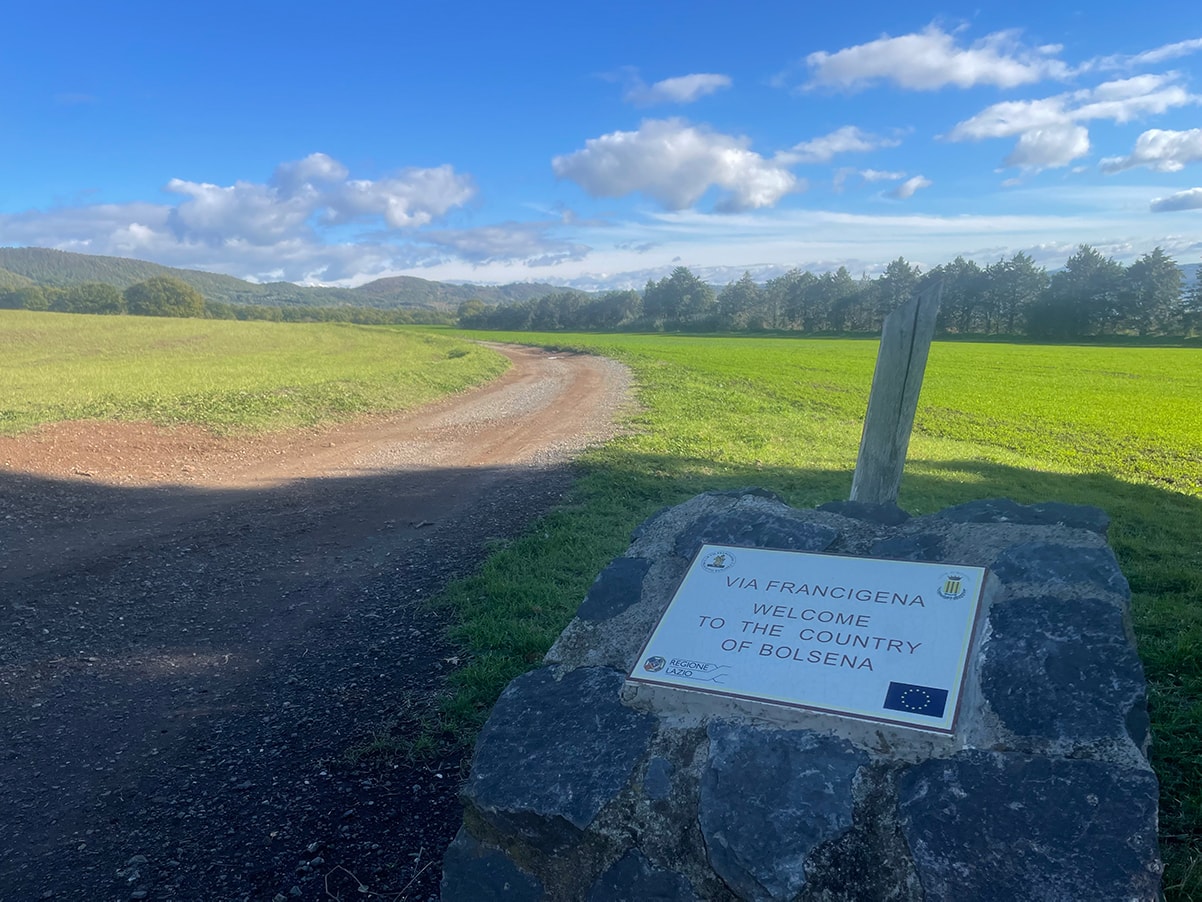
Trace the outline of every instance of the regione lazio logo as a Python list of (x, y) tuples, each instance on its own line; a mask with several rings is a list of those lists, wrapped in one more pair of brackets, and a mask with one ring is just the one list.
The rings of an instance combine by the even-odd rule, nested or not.
[(663, 670), (666, 664), (666, 658), (659, 656), (654, 656), (646, 659), (643, 666), (646, 671), (654, 673)]
[(734, 566), (735, 562), (735, 556), (727, 551), (713, 551), (704, 556), (702, 564), (704, 570), (718, 572), (727, 570)]
[(967, 594), (967, 590), (963, 584), (964, 578), (962, 574), (952, 573), (944, 575), (944, 581), (937, 593), (944, 598), (955, 600), (963, 597)]

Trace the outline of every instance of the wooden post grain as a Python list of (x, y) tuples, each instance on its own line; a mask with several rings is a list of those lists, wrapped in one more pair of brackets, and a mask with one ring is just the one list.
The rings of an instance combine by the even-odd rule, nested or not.
[(919, 395), (942, 294), (942, 280), (930, 284), (887, 317), (884, 324), (850, 496), (852, 501), (882, 504), (896, 502)]

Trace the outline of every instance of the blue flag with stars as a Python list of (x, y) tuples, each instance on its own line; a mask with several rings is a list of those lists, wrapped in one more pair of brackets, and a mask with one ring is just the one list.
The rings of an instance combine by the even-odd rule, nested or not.
[(943, 689), (899, 682), (890, 682), (883, 707), (888, 709), (938, 718), (943, 718), (949, 691)]

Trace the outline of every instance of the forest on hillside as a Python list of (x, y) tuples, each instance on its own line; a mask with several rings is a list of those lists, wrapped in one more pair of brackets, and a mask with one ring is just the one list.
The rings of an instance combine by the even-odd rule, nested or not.
[(812, 333), (879, 333), (885, 316), (911, 296), (926, 280), (942, 280), (942, 303), (937, 329), (942, 334), (1024, 336), (1037, 339), (1066, 340), (1112, 335), (1191, 336), (1202, 330), (1202, 270), (1189, 286), (1179, 265), (1159, 247), (1126, 266), (1082, 244), (1061, 269), (1051, 274), (1023, 252), (984, 267), (962, 257), (924, 273), (899, 256), (878, 279), (855, 278), (844, 268), (818, 275), (796, 269), (759, 285), (749, 274), (717, 291), (684, 266), (658, 281), (648, 281), (643, 291), (611, 291), (596, 297), (567, 291), (524, 302), (490, 308), (475, 301), (459, 306), (459, 322), (463, 327), (522, 331), (589, 330), (713, 331), (778, 331)]
[(0, 283), (0, 309), (11, 309), (104, 315), (131, 315), (295, 322), (340, 322), (375, 325), (396, 324), (451, 324), (453, 315), (445, 311), (405, 307), (383, 308), (345, 304), (330, 306), (303, 305), (237, 304), (208, 299), (190, 284), (169, 276), (155, 276), (122, 289), (110, 283), (95, 281), (77, 283), (64, 286), (29, 284), (6, 288)]
[[(109, 285), (121, 291), (134, 284), (156, 277), (170, 277), (194, 287), (210, 303), (235, 307), (260, 306), (283, 308), (306, 306), (332, 308), (351, 306), (423, 308), (451, 314), (460, 303), (477, 298), (487, 304), (518, 302), (556, 291), (555, 286), (533, 283), (515, 283), (497, 286), (461, 285), (403, 276), (377, 279), (354, 288), (302, 285), (285, 282), (256, 283), (217, 273), (169, 267), (137, 259), (83, 254), (39, 247), (0, 247), (0, 292), (36, 285), (49, 290), (68, 289), (84, 283)], [(283, 313), (284, 317), (312, 319), (312, 313)]]

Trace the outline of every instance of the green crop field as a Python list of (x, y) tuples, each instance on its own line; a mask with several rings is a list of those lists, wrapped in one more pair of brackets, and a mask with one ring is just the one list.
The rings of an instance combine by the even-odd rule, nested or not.
[[(1134, 626), (1149, 682), (1154, 735), (1153, 762), (1161, 782), (1161, 837), (1169, 899), (1202, 899), (1202, 350), (1194, 348), (1090, 347), (938, 342), (932, 348), (899, 503), (915, 515), (976, 498), (1007, 497), (1023, 503), (1051, 500), (1099, 506), (1113, 517), (1109, 537), (1132, 588)], [(624, 361), (635, 371), (641, 407), (627, 434), (587, 455), (572, 502), (540, 523), (529, 536), (494, 554), (479, 575), (451, 587), (446, 600), (458, 609), (468, 665), (454, 675), (456, 693), (435, 721), (448, 735), (471, 736), (507, 680), (538, 663), (606, 562), (624, 550), (631, 528), (654, 511), (704, 490), (754, 485), (772, 489), (802, 508), (848, 497), (876, 353), (876, 340), (557, 335), (520, 335), (522, 341), (597, 351)]]
[(500, 355), (452, 336), (402, 329), (330, 324), (292, 324), (159, 318), (69, 315), (0, 310), (0, 435), (17, 434), (41, 423), (77, 419), (149, 420), (159, 424), (195, 423), (222, 432), (283, 428), (334, 421), (365, 412), (403, 410), (495, 377), (508, 368), (508, 361)]

